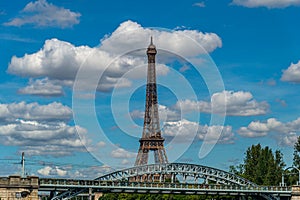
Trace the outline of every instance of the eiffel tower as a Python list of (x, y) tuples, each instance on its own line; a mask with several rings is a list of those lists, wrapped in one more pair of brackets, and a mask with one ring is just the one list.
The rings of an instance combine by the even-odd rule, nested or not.
[(148, 63), (147, 77), (146, 94), (146, 98), (145, 109), (143, 130), (142, 137), (139, 141), (140, 145), (137, 157), (136, 156), (135, 166), (145, 165), (148, 164), (149, 151), (154, 151), (154, 160), (156, 164), (161, 164), (168, 163), (166, 152), (164, 146), (164, 139), (161, 135), (159, 120), (158, 108), (157, 93), (156, 79), (155, 58), (157, 51), (151, 36), (151, 42), (147, 49)]

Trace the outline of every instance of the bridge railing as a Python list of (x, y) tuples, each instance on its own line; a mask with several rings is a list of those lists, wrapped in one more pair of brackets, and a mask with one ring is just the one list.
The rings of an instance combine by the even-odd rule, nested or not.
[(40, 188), (46, 187), (67, 188), (128, 188), (133, 188), (137, 189), (142, 188), (149, 188), (149, 189), (153, 188), (160, 189), (158, 188), (169, 189), (177, 189), (181, 190), (183, 189), (187, 189), (203, 191), (245, 191), (243, 192), (259, 191), (269, 193), (284, 193), (291, 192), (291, 187), (273, 186), (249, 186), (227, 185), (221, 185), (213, 184), (215, 185), (202, 184), (180, 183), (171, 183), (149, 182), (138, 182), (116, 181), (110, 181), (88, 180), (79, 180), (57, 179), (40, 179)]

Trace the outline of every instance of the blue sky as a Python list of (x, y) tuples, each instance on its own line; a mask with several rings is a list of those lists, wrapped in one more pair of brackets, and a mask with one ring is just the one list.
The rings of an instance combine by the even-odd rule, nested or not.
[(242, 163), (245, 151), (250, 145), (260, 143), (282, 151), (287, 165), (292, 165), (293, 146), (300, 131), (299, 101), (300, 77), (300, 23), (300, 0), (235, 0), (219, 1), (215, 0), (199, 1), (151, 1), (151, 4), (140, 1), (114, 1), (102, 2), (94, 0), (86, 1), (62, 1), (54, 0), (20, 1), (0, 1), (0, 42), (1, 46), (0, 73), (0, 154), (1, 176), (20, 173), (19, 163), (21, 152), (25, 152), (27, 165), (26, 169), (28, 174), (50, 177), (64, 177), (93, 178), (110, 170), (133, 166), (142, 131), (147, 62), (145, 52), (151, 34), (158, 49), (157, 62), (157, 75), (160, 119), (163, 135), (166, 139), (166, 149), (170, 161), (195, 163), (227, 170), (229, 166)]

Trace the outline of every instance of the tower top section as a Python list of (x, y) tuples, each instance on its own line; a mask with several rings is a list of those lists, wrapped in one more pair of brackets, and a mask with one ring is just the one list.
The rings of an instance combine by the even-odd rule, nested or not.
[(147, 49), (147, 54), (149, 55), (150, 54), (154, 54), (155, 56), (156, 52), (157, 54), (156, 47), (153, 43), (153, 37), (151, 36), (150, 40), (150, 44)]

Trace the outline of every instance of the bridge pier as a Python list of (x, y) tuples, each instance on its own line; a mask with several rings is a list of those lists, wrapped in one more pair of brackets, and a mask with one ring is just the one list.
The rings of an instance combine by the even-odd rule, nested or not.
[(34, 176), (29, 176), (25, 178), (21, 177), (17, 175), (12, 175), (14, 176), (5, 177), (1, 177), (0, 180), (0, 199), (6, 199), (13, 200), (17, 199), (28, 200), (38, 200), (38, 192), (39, 184), (38, 177)]
[(89, 195), (88, 193), (89, 196), (89, 200), (92, 200), (92, 188), (89, 188)]
[(292, 191), (291, 200), (300, 200), (300, 186), (298, 185), (294, 185), (296, 186), (292, 186)]

